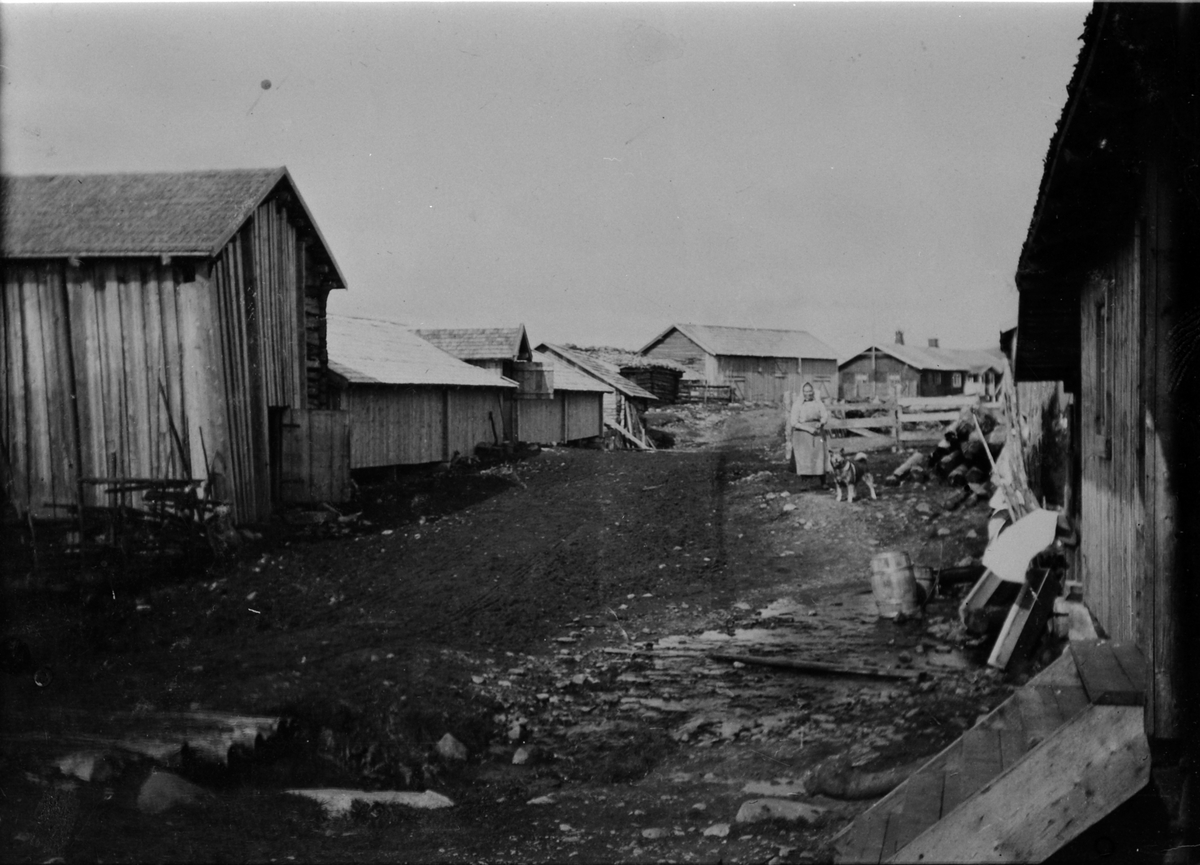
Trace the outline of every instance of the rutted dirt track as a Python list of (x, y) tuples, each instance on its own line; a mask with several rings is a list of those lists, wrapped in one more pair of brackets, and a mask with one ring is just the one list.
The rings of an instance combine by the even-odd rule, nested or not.
[[(829, 492), (804, 492), (783, 467), (776, 411), (719, 411), (702, 418), (711, 443), (652, 454), (574, 450), (548, 450), (504, 472), (415, 478), (366, 490), (360, 519), (272, 537), (198, 580), (164, 580), (135, 592), (17, 604), (8, 622), (57, 673), (50, 688), (5, 676), (7, 731), (49, 731), (47, 739), (5, 742), (0, 770), (0, 856), (6, 861), (117, 860), (645, 861), (808, 861), (828, 855), (828, 838), (867, 803), (832, 800), (803, 790), (815, 767), (835, 757), (865, 770), (890, 767), (937, 750), (1006, 694), (997, 678), (965, 665), (945, 640), (952, 603), (932, 604), (923, 622), (877, 622), (869, 593), (869, 560), (878, 550), (902, 549), (931, 566), (981, 552), (982, 509), (940, 513), (945, 487), (880, 487), (880, 500), (837, 504)], [(149, 767), (126, 758), (103, 783), (65, 782), (52, 762), (68, 750), (56, 736), (73, 708), (96, 712), (216, 710), (288, 717), (285, 732), (223, 772), (187, 764), (178, 770), (214, 793), (200, 804), (152, 816), (135, 810), (134, 799)], [(823, 660), (855, 659), (928, 672), (912, 682), (824, 679), (708, 660), (705, 649), (765, 651)], [(457, 803), (446, 811), (364, 808), (337, 820), (282, 789), (313, 786), (438, 790)], [(811, 821), (736, 823), (739, 805), (766, 792), (814, 805)], [(468, 746), (466, 763), (437, 757), (432, 745), (447, 732)], [(872, 457), (877, 476), (904, 457)], [(532, 759), (514, 766), (513, 755), (523, 745)]]

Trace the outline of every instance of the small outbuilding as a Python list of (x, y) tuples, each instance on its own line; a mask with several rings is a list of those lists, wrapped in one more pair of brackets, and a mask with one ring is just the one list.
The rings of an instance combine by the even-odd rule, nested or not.
[(585, 351), (543, 342), (537, 347), (537, 351), (551, 356), (559, 366), (564, 365), (571, 368), (605, 387), (606, 392), (603, 396), (604, 423), (619, 433), (624, 441), (637, 447), (648, 449), (652, 447), (645, 430), (642, 416), (651, 403), (658, 401), (654, 395), (640, 386), (622, 376), (615, 365), (591, 356)]
[(540, 364), (550, 385), (548, 398), (524, 399), (516, 401), (516, 437), (518, 441), (545, 445), (564, 444), (578, 444), (600, 439), (604, 433), (604, 397), (611, 391), (608, 386), (549, 354), (538, 351), (533, 353), (534, 362)]
[[(281, 501), (338, 500), (349, 490), (343, 418), (313, 415), (327, 410), (325, 312), (328, 293), (347, 284), (286, 168), (150, 173), (13, 176), (3, 179), (3, 295), (0, 304), (0, 479), (9, 508), (24, 517), (65, 517), (77, 506), (138, 505), (155, 485), (196, 485), (205, 495), (229, 504), (235, 522), (261, 522)], [(292, 472), (296, 448), (326, 452), (320, 477)]]
[(351, 419), (350, 465), (356, 469), (443, 462), (458, 456), (471, 457), (479, 444), (495, 445), (501, 442), (500, 420), (517, 385), (493, 372), (460, 361), (426, 341), (405, 325), (382, 320), (333, 315), (328, 318), (330, 372), (335, 405), (348, 412)]
[(647, 343), (639, 353), (649, 358), (670, 360), (698, 375), (706, 384), (731, 386), (734, 399), (750, 402), (784, 403), (786, 393), (797, 393), (805, 382), (810, 383), (827, 399), (836, 397), (837, 355), (833, 349), (806, 331), (680, 324), (669, 327)]

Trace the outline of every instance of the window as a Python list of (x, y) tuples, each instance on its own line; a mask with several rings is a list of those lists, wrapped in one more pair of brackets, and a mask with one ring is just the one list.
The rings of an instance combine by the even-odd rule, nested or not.
[(962, 386), (962, 373), (954, 373), (952, 376), (952, 387), (958, 388)]
[(854, 377), (855, 383), (864, 383), (868, 382), (869, 378), (868, 373), (855, 373)]

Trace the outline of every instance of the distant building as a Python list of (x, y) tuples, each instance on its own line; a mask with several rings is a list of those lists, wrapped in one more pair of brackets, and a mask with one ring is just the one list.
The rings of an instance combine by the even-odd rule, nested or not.
[(603, 414), (605, 423), (619, 432), (625, 442), (641, 447), (650, 447), (642, 418), (650, 403), (658, 401), (654, 395), (635, 383), (621, 376), (616, 366), (593, 356), (584, 351), (553, 344), (541, 343), (536, 350), (553, 357), (557, 364), (565, 365), (603, 385), (606, 391), (603, 396)]
[(1003, 372), (1003, 354), (998, 350), (941, 349), (937, 339), (929, 339), (927, 347), (905, 345), (903, 331), (896, 331), (896, 342), (868, 346), (838, 366), (840, 398), (847, 399), (899, 396), (939, 396), (965, 394), (980, 394), (986, 397), (994, 396)]
[(641, 355), (676, 362), (708, 384), (731, 386), (735, 400), (783, 403), (786, 393), (798, 393), (805, 382), (811, 383), (826, 399), (836, 398), (837, 355), (833, 349), (805, 331), (677, 324), (669, 327), (651, 340), (640, 351)]

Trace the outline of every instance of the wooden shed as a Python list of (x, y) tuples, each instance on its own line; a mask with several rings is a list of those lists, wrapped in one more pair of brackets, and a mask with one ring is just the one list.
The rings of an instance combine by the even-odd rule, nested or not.
[[(103, 482), (121, 479), (212, 479), (210, 495), (228, 503), (237, 522), (264, 520), (277, 502), (340, 498), (347, 490), (348, 464), (338, 472), (339, 418), (314, 419), (309, 413), (327, 409), (324, 311), (329, 290), (345, 288), (345, 281), (286, 168), (165, 173), (16, 176), (3, 179), (3, 302), (0, 306), (0, 472), (9, 506), (32, 517), (61, 516), (73, 505), (140, 504), (140, 494), (106, 497)], [(311, 477), (287, 475), (296, 447), (330, 451), (317, 489)], [(325, 429), (321, 442), (296, 440)]]
[(1068, 101), (1047, 156), (1037, 203), (1017, 271), (1019, 309), (1014, 352), (1017, 381), (1063, 381), (1076, 396), (1072, 431), (1076, 465), (1072, 506), (1080, 528), (1079, 573), (1086, 603), (1110, 638), (1137, 644), (1150, 666), (1145, 727), (1152, 739), (1191, 743), (1194, 767), (1200, 741), (1197, 564), (1200, 560), (1200, 466), (1193, 445), (1200, 437), (1200, 225), (1200, 178), (1195, 170), (1200, 127), (1194, 96), (1200, 84), (1200, 8), (1187, 4), (1097, 4), (1087, 20), (1081, 54), (1068, 91)]
[(518, 400), (516, 416), (517, 424), (515, 435), (518, 441), (543, 444), (577, 443), (601, 437), (604, 433), (604, 396), (611, 391), (609, 387), (547, 353), (534, 352), (534, 360), (546, 370), (552, 383), (550, 399)]
[[(520, 425), (519, 413), (524, 410), (523, 400), (551, 400), (552, 385), (542, 365), (534, 359), (524, 324), (512, 327), (468, 328), (421, 328), (416, 330), (417, 334), (440, 349), (460, 360), (516, 382), (517, 388), (512, 401), (506, 404), (503, 420), (502, 438), (506, 441), (519, 441), (517, 429)], [(529, 411), (538, 412), (539, 408), (535, 407)]]
[(750, 402), (784, 403), (786, 394), (799, 392), (804, 382), (813, 384), (819, 393), (829, 399), (836, 398), (837, 355), (833, 349), (806, 331), (678, 324), (669, 327), (646, 344), (639, 352), (647, 357), (671, 360), (696, 373), (708, 384), (732, 386), (734, 399)]
[(450, 461), (455, 455), (472, 456), (478, 444), (499, 444), (501, 419), (517, 385), (497, 374), (460, 361), (418, 336), (415, 331), (397, 322), (333, 315), (328, 316), (330, 371), (336, 406), (347, 411), (351, 419), (351, 466), (355, 469)]
[(553, 357), (557, 363), (571, 368), (604, 386), (606, 391), (603, 398), (604, 423), (618, 432), (626, 443), (645, 449), (652, 449), (641, 417), (651, 402), (657, 401), (653, 394), (636, 384), (621, 376), (616, 366), (591, 356), (585, 351), (555, 344), (543, 343), (537, 347), (537, 351)]
[(902, 331), (897, 331), (895, 343), (868, 346), (838, 365), (840, 397), (844, 399), (891, 397), (898, 391), (900, 396), (938, 396), (979, 393), (988, 396), (995, 394), (1003, 369), (1003, 356), (998, 350), (942, 349), (936, 339), (929, 339), (927, 347), (904, 344)]

